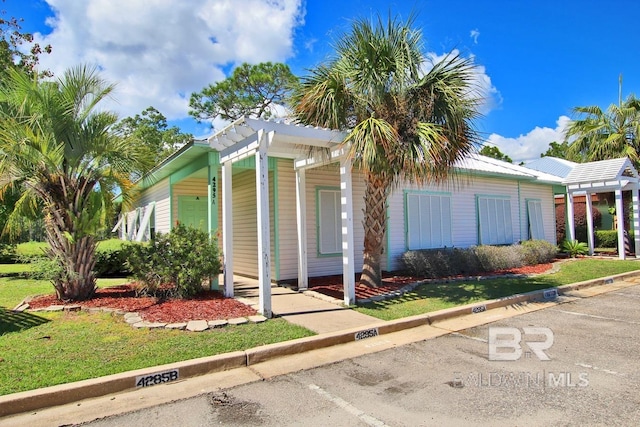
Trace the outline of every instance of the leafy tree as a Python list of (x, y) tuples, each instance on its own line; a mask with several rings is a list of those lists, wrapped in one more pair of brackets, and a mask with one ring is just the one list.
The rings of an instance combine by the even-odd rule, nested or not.
[[(19, 68), (28, 73), (34, 73), (39, 60), (39, 56), (44, 53), (50, 53), (52, 49), (50, 45), (41, 46), (37, 43), (33, 43), (33, 34), (22, 32), (20, 23), (24, 20), (13, 17), (6, 17), (6, 12), (0, 9), (0, 76), (3, 81), (6, 77), (6, 73), (9, 68)], [(24, 45), (31, 45), (30, 49), (26, 52), (20, 48)], [(48, 70), (42, 73), (47, 76), (52, 75)]]
[(454, 163), (475, 149), (479, 137), (471, 122), (478, 114), (479, 100), (474, 96), (473, 75), (475, 65), (471, 60), (450, 54), (425, 73), (426, 56), (423, 52), (422, 33), (413, 27), (414, 16), (404, 22), (390, 16), (386, 22), (379, 15), (377, 20), (355, 20), (350, 32), (337, 41), (335, 57), (311, 70), (310, 75), (304, 77), (292, 97), (292, 108), (299, 121), (305, 124), (349, 131), (343, 144), (353, 165), (363, 173), (365, 182), (364, 236), (364, 262), (361, 283), (373, 287), (381, 285), (381, 259), (386, 228), (387, 199), (391, 189), (404, 180), (420, 183), (431, 182), (442, 182), (448, 179)]
[(190, 109), (189, 114), (199, 121), (211, 120), (219, 116), (225, 120), (235, 120), (243, 116), (252, 116), (262, 118), (270, 118), (274, 113), (273, 106), (284, 104), (292, 86), (298, 81), (286, 64), (266, 62), (255, 65), (244, 63), (235, 69), (233, 75), (222, 81), (208, 86), (200, 92), (192, 94), (189, 102)]
[(568, 151), (569, 155), (591, 161), (603, 160), (620, 157), (629, 157), (636, 168), (640, 167), (640, 100), (631, 93), (624, 102), (620, 94), (618, 104), (611, 104), (605, 112), (598, 106), (577, 107), (572, 110), (581, 118), (571, 121), (566, 132), (565, 142), (570, 144)]
[(553, 157), (570, 160), (568, 159), (569, 153), (568, 155), (569, 144), (566, 140), (561, 143), (555, 141), (551, 141), (549, 144), (548, 150), (540, 154), (540, 157)]
[(190, 134), (181, 132), (179, 128), (175, 126), (170, 127), (168, 126), (166, 117), (153, 107), (151, 105), (141, 113), (124, 119), (114, 126), (113, 130), (135, 144), (139, 144), (142, 151), (146, 152), (145, 156), (152, 160), (151, 165), (155, 165), (170, 155), (194, 137)]
[(479, 152), (482, 155), (510, 163), (513, 163), (512, 159), (507, 155), (501, 152), (501, 150), (496, 146), (484, 145)]
[(67, 70), (61, 78), (51, 81), (16, 70), (8, 71), (9, 81), (0, 88), (0, 196), (10, 189), (19, 189), (20, 196), (9, 219), (9, 226), (15, 225), (21, 213), (41, 209), (45, 219), (46, 239), (49, 244), (47, 255), (54, 267), (52, 281), (58, 297), (63, 300), (80, 300), (90, 298), (94, 293), (96, 280), (94, 271), (96, 242), (95, 235), (111, 205), (114, 191), (119, 188), (125, 202), (131, 202), (131, 173), (144, 167), (145, 158), (140, 157), (135, 145), (128, 144), (126, 140), (109, 132), (110, 128), (118, 120), (114, 113), (99, 110), (100, 101), (110, 94), (113, 87), (100, 78), (95, 69), (79, 66)]

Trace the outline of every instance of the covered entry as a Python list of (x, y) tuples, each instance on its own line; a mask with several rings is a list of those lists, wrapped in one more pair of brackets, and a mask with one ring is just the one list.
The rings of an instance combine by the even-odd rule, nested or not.
[(640, 254), (640, 228), (639, 205), (639, 183), (638, 172), (627, 157), (615, 159), (577, 164), (563, 182), (567, 189), (567, 205), (568, 233), (570, 240), (575, 240), (574, 197), (575, 193), (586, 194), (587, 230), (589, 254), (593, 254), (595, 245), (591, 195), (595, 193), (608, 193), (613, 192), (615, 196), (615, 207), (618, 219), (618, 253), (620, 259), (625, 259), (625, 223), (622, 191), (630, 191), (632, 195), (632, 222), (631, 227), (634, 237), (634, 252), (637, 258)]

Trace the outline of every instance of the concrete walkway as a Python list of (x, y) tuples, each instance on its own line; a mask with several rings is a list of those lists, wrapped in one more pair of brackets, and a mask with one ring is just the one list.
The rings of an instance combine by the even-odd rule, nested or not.
[[(289, 322), (302, 326), (319, 334), (338, 331), (366, 326), (381, 322), (376, 318), (365, 315), (351, 309), (283, 287), (272, 285), (272, 311), (274, 316), (282, 317)], [(242, 277), (234, 276), (234, 292), (236, 298), (251, 305), (257, 305), (259, 298), (258, 280)]]

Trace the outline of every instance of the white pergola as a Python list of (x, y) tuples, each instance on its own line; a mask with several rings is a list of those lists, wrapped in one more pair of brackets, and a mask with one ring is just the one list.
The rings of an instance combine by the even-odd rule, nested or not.
[(594, 253), (594, 233), (591, 195), (597, 193), (614, 192), (618, 222), (618, 253), (620, 259), (625, 259), (624, 232), (625, 228), (624, 223), (622, 191), (632, 191), (634, 245), (636, 257), (640, 257), (640, 230), (639, 207), (639, 174), (627, 157), (615, 159), (577, 164), (563, 181), (567, 189), (567, 204), (568, 232), (570, 240), (575, 240), (574, 204), (573, 199), (576, 194), (585, 194), (587, 221), (589, 255)]
[[(233, 244), (232, 163), (251, 157), (255, 158), (256, 178), (258, 242), (259, 310), (265, 317), (271, 317), (271, 273), (268, 166), (268, 157), (273, 157), (293, 159), (296, 178), (296, 199), (298, 250), (298, 289), (303, 290), (308, 288), (305, 188), (305, 170), (334, 162), (340, 162), (340, 172), (344, 298), (346, 304), (355, 304), (355, 286), (351, 165), (346, 159), (339, 147), (345, 135), (337, 131), (248, 118), (241, 118), (208, 139), (210, 146), (220, 152), (220, 163), (222, 167), (222, 210), (225, 296), (232, 297), (234, 293), (233, 274)], [(315, 149), (328, 149), (330, 155), (326, 158), (317, 158), (310, 154)]]

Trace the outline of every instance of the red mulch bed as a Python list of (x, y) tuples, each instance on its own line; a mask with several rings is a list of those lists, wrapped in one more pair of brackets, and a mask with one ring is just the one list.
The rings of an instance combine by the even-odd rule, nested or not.
[[(143, 320), (151, 322), (176, 323), (194, 320), (212, 320), (225, 319), (255, 315), (256, 311), (252, 308), (232, 298), (226, 298), (220, 293), (216, 291), (206, 291), (193, 298), (181, 300), (176, 299), (161, 301), (153, 297), (135, 297), (135, 291), (131, 285), (126, 284), (118, 286), (98, 289), (94, 297), (90, 300), (73, 303), (85, 307), (103, 307), (131, 312), (138, 312)], [(51, 305), (58, 305), (62, 303), (53, 295), (34, 297), (29, 303), (31, 309), (45, 308)]]
[[(408, 284), (423, 280), (422, 278), (406, 276), (398, 276), (387, 273), (383, 273), (383, 286), (376, 288), (372, 288), (356, 283), (355, 290), (357, 300), (363, 300), (378, 295), (388, 294), (398, 290)], [(340, 275), (309, 278), (309, 289), (337, 299), (343, 299), (343, 281)], [(553, 264), (547, 263), (531, 266), (527, 266), (506, 270), (474, 275), (474, 277), (481, 276), (515, 274), (538, 274), (543, 273), (551, 269)], [(355, 280), (359, 280), (359, 275), (357, 275)], [(462, 278), (460, 277), (452, 277), (451, 279)]]
[[(106, 288), (99, 288), (91, 300), (83, 301), (73, 304), (88, 308), (93, 307), (102, 307), (140, 313), (142, 319), (151, 322), (173, 323), (184, 322), (192, 320), (215, 320), (249, 316), (257, 313), (254, 309), (231, 298), (225, 298), (219, 291), (206, 291), (190, 299), (181, 300), (177, 299), (161, 301), (153, 297), (136, 297), (135, 291), (132, 285), (127, 284)], [(356, 283), (356, 298), (360, 300), (369, 298), (373, 296), (394, 292), (407, 284), (421, 280), (421, 278), (385, 274), (383, 278), (383, 286), (376, 288), (370, 288)], [(339, 299), (343, 299), (343, 284), (341, 275), (309, 278), (309, 288), (317, 292)], [(553, 267), (550, 263), (490, 273), (486, 275), (507, 274), (535, 274), (544, 273)], [(33, 298), (29, 303), (31, 309), (45, 308), (52, 305), (58, 305), (62, 303), (53, 295), (46, 295)]]

